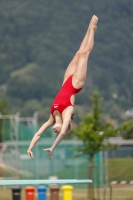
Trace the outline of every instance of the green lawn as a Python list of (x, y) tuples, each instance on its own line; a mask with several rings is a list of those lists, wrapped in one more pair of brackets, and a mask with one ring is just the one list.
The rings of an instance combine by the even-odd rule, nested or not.
[(108, 164), (109, 168), (108, 172), (109, 170), (109, 179), (110, 181), (115, 180), (120, 181), (125, 180), (129, 181), (133, 180), (133, 158), (127, 158), (123, 159), (119, 158), (118, 160), (118, 158), (116, 159), (112, 158), (114, 159), (109, 159), (109, 163)]

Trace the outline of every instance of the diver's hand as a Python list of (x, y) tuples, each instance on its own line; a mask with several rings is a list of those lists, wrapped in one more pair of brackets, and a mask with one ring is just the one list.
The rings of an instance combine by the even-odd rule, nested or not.
[(30, 158), (33, 159), (34, 158), (33, 153), (30, 148), (29, 150), (28, 148), (27, 152)]
[(43, 149), (44, 151), (48, 151), (48, 156), (50, 160), (53, 159), (52, 154), (53, 151), (52, 148), (46, 148), (48, 149)]

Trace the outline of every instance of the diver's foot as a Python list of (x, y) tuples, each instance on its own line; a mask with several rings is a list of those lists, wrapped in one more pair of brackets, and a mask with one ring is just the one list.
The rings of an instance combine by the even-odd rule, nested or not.
[(95, 15), (93, 15), (89, 25), (89, 29), (93, 29), (96, 30), (97, 29), (98, 17)]

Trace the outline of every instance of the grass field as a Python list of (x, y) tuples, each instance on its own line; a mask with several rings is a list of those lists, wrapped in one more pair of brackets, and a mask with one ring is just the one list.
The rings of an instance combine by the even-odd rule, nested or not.
[(118, 158), (116, 159), (112, 158), (114, 159), (109, 159), (109, 163), (108, 164), (109, 168), (108, 172), (109, 170), (109, 179), (110, 181), (115, 180), (120, 181), (125, 180), (129, 181), (133, 180), (133, 158)]

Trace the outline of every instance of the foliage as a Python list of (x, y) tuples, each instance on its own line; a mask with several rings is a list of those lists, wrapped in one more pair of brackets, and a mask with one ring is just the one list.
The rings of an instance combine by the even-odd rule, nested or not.
[[(96, 14), (99, 18), (98, 28), (96, 32), (94, 49), (89, 59), (89, 72), (87, 75), (87, 80), (82, 95), (78, 95), (77, 100), (77, 104), (85, 109), (88, 104), (85, 93), (91, 92), (95, 89), (98, 89), (108, 105), (113, 104), (114, 110), (105, 106), (105, 111), (108, 112), (109, 118), (113, 118), (120, 122), (124, 120), (124, 111), (132, 106), (133, 98), (133, 92), (131, 87), (133, 84), (132, 74), (133, 70), (132, 63), (132, 51), (133, 47), (132, 40), (132, 19), (133, 1), (117, 0), (109, 1), (103, 0), (102, 2), (97, 0), (93, 1), (84, 0), (84, 4), (79, 1), (64, 1), (60, 0), (51, 2), (45, 1), (35, 1), (31, 0), (25, 1), (16, 0), (12, 1), (8, 1), (0, 0), (0, 39), (1, 43), (0, 48), (0, 86), (6, 84), (9, 86), (5, 92), (6, 98), (9, 98), (10, 112), (15, 112), (21, 110), (22, 114), (25, 106), (25, 102), (34, 99), (40, 102), (42, 109), (44, 109), (42, 102), (44, 98), (48, 98), (52, 100), (60, 88), (65, 70), (75, 53), (78, 49), (87, 29), (89, 21), (92, 15)], [(20, 99), (21, 104), (13, 104)], [(28, 109), (26, 115), (30, 114)], [(0, 98), (2, 95), (0, 90)], [(44, 106), (49, 106), (49, 103)], [(33, 110), (35, 111), (33, 104)]]
[(116, 135), (118, 128), (114, 128), (111, 124), (105, 123), (104, 124), (101, 120), (102, 111), (103, 112), (100, 106), (102, 99), (101, 97), (100, 99), (98, 92), (96, 91), (95, 90), (93, 94), (90, 98), (90, 99), (92, 103), (92, 113), (88, 113), (83, 119), (79, 126), (73, 130), (75, 135), (81, 140), (83, 141), (83, 147), (76, 147), (75, 150), (79, 152), (78, 156), (83, 156), (81, 155), (87, 154), (90, 161), (93, 162), (94, 155), (100, 151), (100, 150), (104, 150), (112, 147), (112, 145), (108, 142), (108, 138), (112, 136), (116, 136)]
[(131, 120), (126, 122), (123, 124), (122, 138), (123, 137), (125, 139), (133, 139), (133, 120)]
[[(0, 99), (0, 113), (1, 115), (5, 115), (9, 113), (6, 100), (2, 99)], [(2, 121), (0, 118), (0, 142), (2, 142)]]
[(0, 114), (3, 114), (4, 115), (9, 113), (8, 108), (7, 101), (3, 99), (0, 98)]

